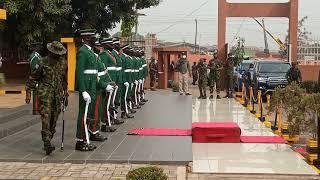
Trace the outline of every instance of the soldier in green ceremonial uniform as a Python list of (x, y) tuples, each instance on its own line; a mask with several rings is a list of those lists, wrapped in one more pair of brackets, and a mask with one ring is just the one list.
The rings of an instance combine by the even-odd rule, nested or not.
[(62, 101), (67, 94), (67, 62), (64, 56), (67, 52), (66, 48), (59, 42), (55, 41), (48, 44), (47, 48), (49, 52), (48, 57), (44, 57), (38, 64), (32, 75), (35, 81), (39, 83), (38, 87), (39, 105), (39, 112), (41, 116), (42, 125), (42, 129), (41, 133), (44, 144), (44, 149), (47, 155), (51, 154), (56, 148), (50, 143), (56, 131), (55, 129), (58, 118), (61, 111), (61, 105)]
[(142, 89), (144, 74), (143, 66), (144, 62), (143, 63), (142, 56), (143, 56), (141, 51), (138, 50), (138, 59), (137, 57), (138, 61), (139, 74), (138, 85), (138, 97), (139, 105), (143, 105), (146, 103), (142, 102)]
[(136, 52), (135, 50), (133, 59), (134, 75), (134, 96), (135, 108), (140, 109), (141, 107), (138, 100), (138, 96), (139, 80), (140, 75), (139, 72), (139, 62), (138, 55), (139, 57), (137, 50)]
[(122, 112), (121, 114), (121, 118), (125, 119), (126, 118), (133, 118), (133, 116), (129, 114), (125, 111), (125, 107), (126, 101), (125, 97), (126, 91), (128, 84), (125, 80), (124, 77), (124, 68), (123, 68), (125, 65), (123, 61), (125, 59), (121, 58), (123, 51), (121, 47), (120, 48), (120, 43), (119, 39), (115, 39), (113, 45), (114, 43), (114, 48), (112, 52), (112, 53), (115, 58), (117, 62), (117, 68), (118, 76), (116, 82), (119, 88), (119, 92), (117, 96), (117, 100), (115, 100), (119, 103), (120, 101), (120, 107)]
[(145, 97), (145, 93), (144, 89), (145, 81), (148, 75), (148, 66), (144, 55), (145, 55), (144, 51), (142, 49), (141, 51), (141, 56), (142, 54), (141, 58), (143, 71), (142, 88), (141, 86), (142, 95), (142, 99), (141, 101), (145, 103), (145, 102), (149, 102), (148, 101)]
[(96, 41), (94, 48), (94, 53), (96, 57), (98, 73), (97, 74), (97, 80), (96, 95), (95, 100), (96, 98), (94, 109), (90, 109), (94, 111), (95, 112), (91, 112), (88, 114), (93, 114), (93, 119), (90, 120), (88, 124), (89, 125), (90, 139), (92, 141), (102, 141), (100, 142), (107, 140), (107, 138), (100, 134), (99, 129), (100, 131), (100, 124), (103, 117), (103, 110), (102, 106), (105, 105), (101, 102), (106, 99), (101, 96), (105, 96), (105, 92), (107, 91), (109, 92), (113, 90), (113, 88), (110, 84), (111, 80), (106, 77), (107, 71), (100, 59), (99, 54), (103, 53), (103, 49), (99, 41)]
[(101, 44), (104, 49), (102, 53), (99, 54), (100, 59), (103, 64), (103, 66), (107, 69), (108, 73), (107, 72), (108, 79), (109, 79), (113, 82), (111, 83), (114, 87), (115, 88), (111, 91), (112, 92), (108, 91), (102, 97), (101, 104), (102, 102), (103, 112), (103, 117), (102, 122), (101, 131), (106, 132), (114, 131), (114, 128), (109, 127), (107, 117), (109, 113), (111, 120), (112, 123), (117, 125), (122, 124), (125, 122), (116, 118), (116, 111), (112, 105), (112, 104), (113, 103), (109, 104), (109, 109), (107, 108), (107, 104), (109, 96), (111, 96), (111, 101), (113, 101), (113, 96), (117, 87), (115, 81), (117, 78), (116, 64), (117, 64), (116, 60), (112, 55), (111, 51), (113, 50), (113, 42), (112, 38), (105, 38), (101, 40)]
[(121, 66), (122, 71), (122, 79), (123, 81), (121, 85), (120, 83), (121, 95), (120, 99), (121, 109), (121, 118), (133, 118), (133, 117), (130, 113), (129, 115), (128, 104), (128, 93), (129, 91), (131, 78), (130, 76), (131, 70), (128, 63), (127, 57), (124, 53), (124, 50), (130, 46), (128, 45), (123, 45), (125, 46), (121, 46), (120, 49), (119, 53)]
[(196, 68), (197, 72), (197, 75), (199, 75), (198, 84), (199, 89), (200, 93), (199, 99), (205, 99), (207, 98), (206, 94), (207, 80), (207, 66), (204, 62), (204, 58), (201, 58), (199, 62), (199, 63)]
[(32, 96), (33, 112), (34, 115), (39, 114), (38, 109), (39, 111), (39, 101), (37, 93), (38, 83), (32, 76), (33, 72), (38, 68), (41, 57), (40, 52), (42, 52), (43, 45), (39, 42), (40, 43), (33, 43), (31, 44), (33, 52), (31, 54), (28, 60), (30, 64), (30, 75), (26, 83), (26, 96), (25, 100), (27, 104), (29, 104)]
[(126, 71), (125, 73), (128, 79), (129, 87), (127, 98), (127, 100), (129, 108), (130, 113), (136, 113), (136, 112), (133, 108), (133, 94), (134, 82), (133, 61), (133, 57), (132, 59), (133, 53), (133, 49), (131, 48), (125, 48), (124, 50), (124, 54), (125, 54), (127, 59), (126, 60)]
[[(77, 139), (75, 149), (81, 151), (91, 151), (97, 147), (89, 143), (89, 134), (87, 125), (94, 119), (94, 115), (96, 102), (96, 96), (98, 81), (98, 65), (96, 56), (94, 53), (93, 48), (95, 41), (95, 36), (96, 34), (94, 29), (88, 29), (79, 31), (83, 44), (81, 48), (78, 50), (76, 59), (76, 88), (79, 92), (79, 110), (77, 124), (77, 131), (76, 135)], [(87, 115), (87, 117), (84, 116)]]

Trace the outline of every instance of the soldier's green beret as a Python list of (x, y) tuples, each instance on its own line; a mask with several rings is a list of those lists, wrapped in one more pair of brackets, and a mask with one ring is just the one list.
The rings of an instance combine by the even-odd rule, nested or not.
[(63, 55), (66, 54), (67, 50), (66, 49), (61, 43), (57, 41), (53, 41), (52, 43), (48, 43), (47, 46), (47, 48), (51, 53), (59, 55)]

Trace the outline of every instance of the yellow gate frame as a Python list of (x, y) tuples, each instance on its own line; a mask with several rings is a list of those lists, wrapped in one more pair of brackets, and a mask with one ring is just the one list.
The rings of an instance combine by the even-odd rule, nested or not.
[(0, 9), (0, 20), (6, 20), (7, 19), (6, 10), (2, 9)]
[(67, 48), (68, 52), (67, 56), (68, 62), (68, 90), (72, 92), (75, 91), (75, 77), (76, 59), (76, 47), (75, 43), (74, 38), (61, 38), (61, 43), (63, 43), (67, 44)]

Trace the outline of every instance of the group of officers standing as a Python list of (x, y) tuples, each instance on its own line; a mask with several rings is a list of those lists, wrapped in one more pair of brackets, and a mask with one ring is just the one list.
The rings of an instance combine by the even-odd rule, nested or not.
[[(232, 58), (232, 54), (228, 54), (227, 60), (224, 62), (218, 59), (217, 54), (218, 53), (214, 53), (214, 55), (213, 59), (209, 60), (209, 61), (208, 65), (205, 58), (201, 58), (197, 65), (195, 61), (192, 67), (192, 71), (193, 83), (191, 84), (195, 85), (198, 80), (198, 85), (200, 93), (199, 99), (206, 99), (207, 97), (207, 87), (209, 86), (210, 97), (208, 98), (212, 99), (214, 98), (213, 94), (215, 90), (217, 95), (216, 97), (217, 99), (221, 99), (220, 93), (223, 89), (224, 84), (226, 88), (226, 94), (225, 98), (232, 98), (233, 96), (233, 67), (234, 67)], [(224, 80), (222, 76), (224, 72), (225, 74), (225, 78)]]
[[(76, 59), (76, 89), (79, 93), (79, 105), (77, 122), (76, 141), (75, 149), (81, 151), (92, 151), (97, 147), (90, 141), (104, 141), (108, 139), (99, 132), (114, 132), (116, 129), (112, 126), (122, 124), (125, 122), (119, 119), (118, 114), (118, 108), (120, 105), (121, 113), (121, 119), (129, 119), (134, 118), (133, 114), (147, 102), (145, 98), (144, 86), (145, 80), (148, 74), (148, 67), (145, 59), (143, 50), (130, 48), (129, 45), (120, 45), (120, 38), (97, 38), (96, 30), (92, 29), (85, 29), (77, 32), (76, 34), (81, 41), (81, 47), (78, 49)], [(51, 154), (56, 148), (50, 143), (56, 131), (55, 130), (56, 123), (60, 113), (68, 104), (67, 75), (67, 62), (66, 57), (67, 49), (59, 42), (55, 41), (47, 45), (48, 57), (42, 58), (39, 52), (39, 49), (35, 48), (29, 59), (31, 67), (31, 74), (26, 85), (26, 102), (29, 103), (33, 97), (33, 104), (34, 114), (40, 113), (42, 122), (42, 139), (44, 143), (44, 149), (47, 155)], [(34, 47), (40, 47), (36, 43)]]

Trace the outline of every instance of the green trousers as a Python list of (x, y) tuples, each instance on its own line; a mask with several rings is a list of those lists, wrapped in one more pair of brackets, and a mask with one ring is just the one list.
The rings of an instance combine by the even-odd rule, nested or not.
[[(79, 105), (77, 123), (77, 129), (76, 136), (78, 140), (81, 140), (86, 141), (85, 129), (84, 122), (84, 115), (85, 111), (86, 103), (83, 98), (82, 93), (83, 92), (79, 92)], [(89, 125), (93, 122), (94, 122), (94, 118), (96, 105), (96, 84), (95, 84), (91, 86), (91, 88), (86, 92), (90, 94), (91, 99), (91, 103), (89, 105), (87, 116), (87, 125)], [(89, 130), (89, 126), (88, 127)]]

